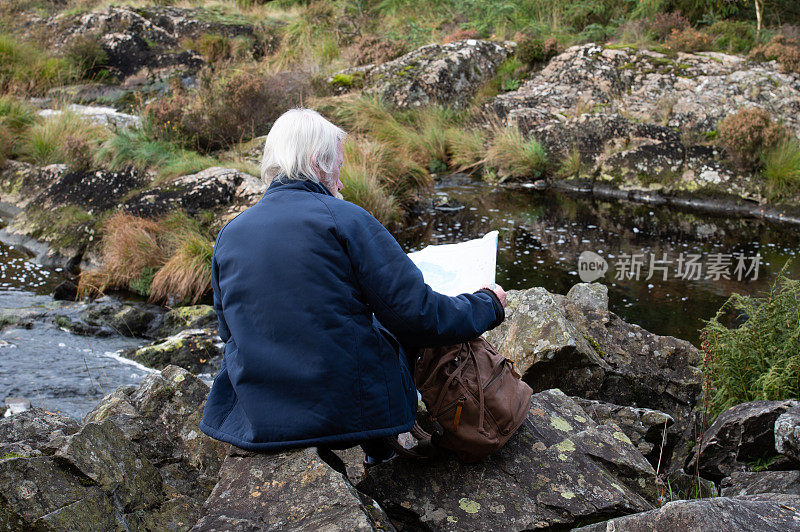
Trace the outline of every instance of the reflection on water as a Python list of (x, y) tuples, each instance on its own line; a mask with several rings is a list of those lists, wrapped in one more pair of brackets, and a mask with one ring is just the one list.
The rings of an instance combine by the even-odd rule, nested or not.
[[(563, 293), (580, 280), (578, 274), (578, 257), (584, 251), (592, 251), (607, 259), (610, 269), (600, 281), (609, 287), (610, 309), (626, 319), (658, 334), (675, 336), (697, 343), (701, 321), (712, 317), (731, 292), (758, 294), (767, 288), (786, 261), (796, 257), (800, 248), (800, 232), (797, 228), (771, 225), (753, 219), (730, 219), (679, 212), (645, 205), (570, 197), (526, 189), (509, 190), (452, 179), (437, 186), (437, 194), (449, 200), (444, 209), (431, 210), (413, 218), (408, 227), (395, 234), (406, 251), (416, 251), (427, 245), (460, 242), (496, 229), (500, 231), (497, 280), (506, 290), (541, 286), (552, 292)], [(754, 256), (759, 253), (762, 257), (757, 280), (752, 280), (752, 273), (737, 281), (735, 256), (729, 270), (732, 279), (704, 278), (715, 254)], [(680, 255), (701, 254), (702, 278), (698, 280), (679, 279), (676, 275), (677, 262)], [(646, 260), (639, 278), (619, 279), (616, 267), (624, 255), (643, 254)], [(647, 281), (650, 253), (658, 259), (672, 260), (665, 282), (659, 270)], [(791, 278), (800, 278), (800, 263), (793, 261), (788, 271)]]

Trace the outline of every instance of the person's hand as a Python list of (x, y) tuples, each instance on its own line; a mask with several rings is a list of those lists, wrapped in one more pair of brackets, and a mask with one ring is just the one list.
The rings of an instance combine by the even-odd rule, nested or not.
[(494, 287), (491, 287), (485, 284), (482, 288), (488, 289), (493, 291), (497, 297), (501, 304), (504, 309), (507, 305), (507, 297), (505, 291), (499, 284), (495, 283)]

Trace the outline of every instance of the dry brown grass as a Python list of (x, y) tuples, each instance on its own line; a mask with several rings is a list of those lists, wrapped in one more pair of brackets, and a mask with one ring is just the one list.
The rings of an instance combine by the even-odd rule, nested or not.
[(196, 233), (187, 233), (180, 240), (180, 244), (164, 266), (159, 269), (153, 278), (150, 290), (149, 301), (170, 303), (172, 300), (194, 304), (211, 289), (211, 263), (213, 251), (213, 242)]

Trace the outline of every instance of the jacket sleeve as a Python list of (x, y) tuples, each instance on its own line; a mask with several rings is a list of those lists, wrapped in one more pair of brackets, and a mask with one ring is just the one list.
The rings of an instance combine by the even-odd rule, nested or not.
[[(230, 337), (230, 333), (223, 312), (221, 294), (219, 286), (219, 267), (216, 258), (216, 253), (212, 253), (212, 257), (211, 278), (213, 294), (213, 306), (217, 314), (219, 325), (219, 335), (223, 343), (227, 342)], [(219, 243), (219, 235), (216, 242)], [(215, 252), (216, 250), (216, 243), (215, 245)]]
[(463, 342), (478, 337), (484, 332), (499, 325), (505, 318), (504, 309), (495, 295), (488, 290), (451, 297), (433, 291), (424, 281), (422, 273), (419, 269), (403, 251), (395, 239), (378, 221), (361, 208), (346, 210), (337, 222), (361, 292), (377, 318), (401, 343), (415, 347), (432, 347)]

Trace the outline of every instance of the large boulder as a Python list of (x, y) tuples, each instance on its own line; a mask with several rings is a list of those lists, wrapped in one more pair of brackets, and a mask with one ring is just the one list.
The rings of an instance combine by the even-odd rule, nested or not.
[(170, 365), (174, 365), (182, 367), (193, 373), (209, 373), (216, 372), (221, 365), (222, 353), (222, 344), (216, 331), (207, 329), (187, 329), (147, 346), (132, 350), (123, 350), (122, 355), (148, 367), (161, 370)]
[(750, 462), (772, 458), (775, 454), (775, 436), (774, 432), (776, 419), (789, 409), (800, 405), (798, 400), (787, 400), (783, 401), (756, 401), (739, 404), (721, 413), (703, 435), (700, 444), (687, 464), (686, 471), (694, 471), (698, 461), (700, 475), (713, 480), (718, 481), (736, 471), (746, 471)]
[(774, 426), (775, 448), (777, 452), (786, 456), (800, 463), (800, 408), (791, 408), (777, 418)]
[(188, 530), (198, 519), (203, 502), (210, 494), (228, 446), (201, 434), (198, 424), (208, 392), (208, 386), (181, 368), (169, 366), (160, 374), (152, 374), (137, 387), (121, 387), (107, 397), (89, 414), (82, 426), (69, 418), (35, 409), (0, 420), (0, 528), (14, 530)]
[(313, 448), (271, 453), (254, 453), (231, 447), (231, 451), (222, 466), (219, 480), (203, 507), (203, 515), (192, 530), (198, 531), (303, 530), (361, 531), (394, 530), (393, 526), (381, 508), (372, 500), (357, 491), (343, 475), (324, 462)]
[(708, 530), (747, 530), (769, 532), (784, 532), (790, 530), (797, 530), (800, 519), (800, 497), (791, 495), (765, 494), (732, 498), (724, 497), (690, 500), (679, 500), (668, 503), (658, 509), (634, 515), (615, 518), (611, 520), (575, 529), (575, 532), (650, 532), (656, 530), (672, 531), (683, 530), (693, 531)]
[(486, 334), (486, 338), (505, 356), (513, 360), (524, 379), (537, 391), (559, 386), (566, 394), (623, 406), (645, 408), (665, 413), (675, 421), (668, 427), (670, 442), (680, 441), (675, 448), (676, 457), (663, 456), (662, 467), (679, 467), (687, 455), (693, 424), (693, 410), (701, 389), (700, 355), (698, 350), (688, 342), (671, 337), (655, 335), (635, 325), (629, 324), (603, 306), (603, 298), (589, 298), (579, 295), (586, 290), (577, 290), (569, 297), (553, 294), (539, 287), (521, 291), (509, 291), (505, 322)]
[(401, 108), (415, 107), (433, 104), (464, 106), (477, 90), (480, 84), (494, 76), (498, 66), (512, 53), (515, 45), (510, 42), (500, 43), (482, 40), (469, 39), (441, 45), (437, 44), (427, 45), (394, 60), (377, 65), (371, 64), (342, 71), (328, 81), (332, 83), (340, 79), (354, 79), (350, 86), (356, 87), (363, 86), (367, 92), (377, 94), (395, 106)]
[(759, 472), (733, 472), (730, 477), (723, 479), (720, 485), (721, 489), (721, 495), (727, 497), (733, 497), (766, 493), (779, 493), (800, 496), (800, 471), (761, 471)]
[(477, 463), (465, 464), (446, 451), (429, 464), (398, 459), (373, 467), (357, 488), (379, 502), (395, 522), (413, 530), (515, 530), (572, 525), (581, 521), (650, 510), (658, 496), (653, 469), (624, 433), (608, 425), (598, 425), (573, 401), (559, 390), (547, 390), (531, 397), (529, 416), (522, 426), (500, 451)]

